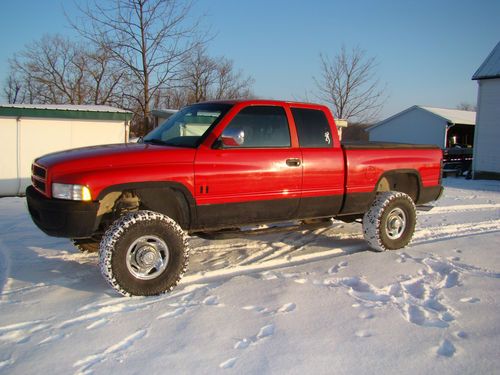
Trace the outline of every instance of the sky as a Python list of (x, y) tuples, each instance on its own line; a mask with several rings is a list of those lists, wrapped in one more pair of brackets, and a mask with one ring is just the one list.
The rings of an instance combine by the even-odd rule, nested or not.
[[(333, 57), (344, 44), (348, 49), (358, 47), (377, 60), (376, 73), (382, 85), (386, 87), (387, 98), (380, 115), (381, 120), (416, 104), (438, 107), (453, 108), (462, 102), (475, 104), (477, 99), (477, 83), (471, 80), (472, 75), (500, 40), (500, 0), (422, 0), (418, 1), (360, 0), (341, 1), (333, 0), (266, 0), (239, 1), (231, 0), (198, 0), (193, 8), (193, 18), (202, 17), (204, 25), (214, 36), (207, 49), (213, 56), (224, 56), (234, 61), (236, 67), (255, 79), (253, 90), (258, 97), (275, 99), (316, 101), (314, 78), (320, 75), (320, 53)], [(45, 34), (58, 33), (73, 37), (76, 33), (69, 27), (65, 13), (72, 18), (78, 16), (74, 1), (50, 0), (0, 1), (0, 83), (4, 83), (8, 73), (8, 59), (25, 46)]]

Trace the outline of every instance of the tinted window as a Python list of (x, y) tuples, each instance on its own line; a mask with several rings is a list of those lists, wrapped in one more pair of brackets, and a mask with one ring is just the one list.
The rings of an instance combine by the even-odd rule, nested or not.
[(322, 148), (333, 147), (333, 141), (330, 127), (327, 119), (323, 111), (311, 109), (297, 108), (292, 108), (292, 112), (298, 133), (299, 143), (301, 147)]
[(251, 106), (243, 109), (237, 114), (223, 132), (223, 136), (236, 133), (241, 134), (241, 145), (236, 147), (254, 148), (285, 147), (290, 147), (290, 140), (289, 127), (285, 112), (282, 107), (270, 106)]

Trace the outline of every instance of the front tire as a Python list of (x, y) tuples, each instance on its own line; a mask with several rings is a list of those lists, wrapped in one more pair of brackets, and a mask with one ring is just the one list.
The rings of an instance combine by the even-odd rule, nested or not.
[(393, 250), (402, 248), (409, 244), (412, 238), (415, 229), (416, 221), (416, 210), (414, 202), (409, 195), (401, 192), (390, 191), (386, 192), (378, 193), (369, 211), (364, 214), (363, 221), (363, 229), (364, 237), (371, 248), (378, 251)]
[(100, 269), (104, 277), (116, 291), (125, 296), (143, 296), (158, 295), (170, 291), (176, 286), (187, 269), (189, 254), (189, 249), (185, 233), (175, 221), (167, 216), (153, 211), (136, 211), (127, 214), (117, 220), (106, 232), (100, 244)]

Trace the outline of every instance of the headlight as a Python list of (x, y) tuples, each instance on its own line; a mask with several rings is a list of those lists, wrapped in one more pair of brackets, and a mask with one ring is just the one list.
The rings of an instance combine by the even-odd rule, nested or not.
[(69, 200), (84, 201), (88, 201), (92, 200), (89, 188), (87, 186), (79, 185), (68, 184), (52, 183), (52, 196), (55, 198)]

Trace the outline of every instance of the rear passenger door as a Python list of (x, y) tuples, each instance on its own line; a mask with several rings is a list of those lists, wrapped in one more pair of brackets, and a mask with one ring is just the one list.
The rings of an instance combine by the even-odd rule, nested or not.
[(340, 211), (344, 192), (344, 159), (341, 146), (338, 141), (337, 130), (334, 125), (329, 122), (325, 112), (319, 109), (292, 106), (291, 110), (294, 120), (302, 155), (303, 167), (303, 173), (302, 196), (297, 217), (303, 218), (335, 215)]
[[(218, 145), (209, 149), (199, 149), (195, 163), (195, 182), (199, 224), (206, 227), (248, 224), (258, 222), (287, 220), (294, 217), (298, 209), (302, 179), (302, 163), (300, 149), (291, 147), (290, 127), (284, 107), (275, 105), (253, 105), (242, 108), (223, 130)], [(231, 139), (238, 141), (232, 143)]]

